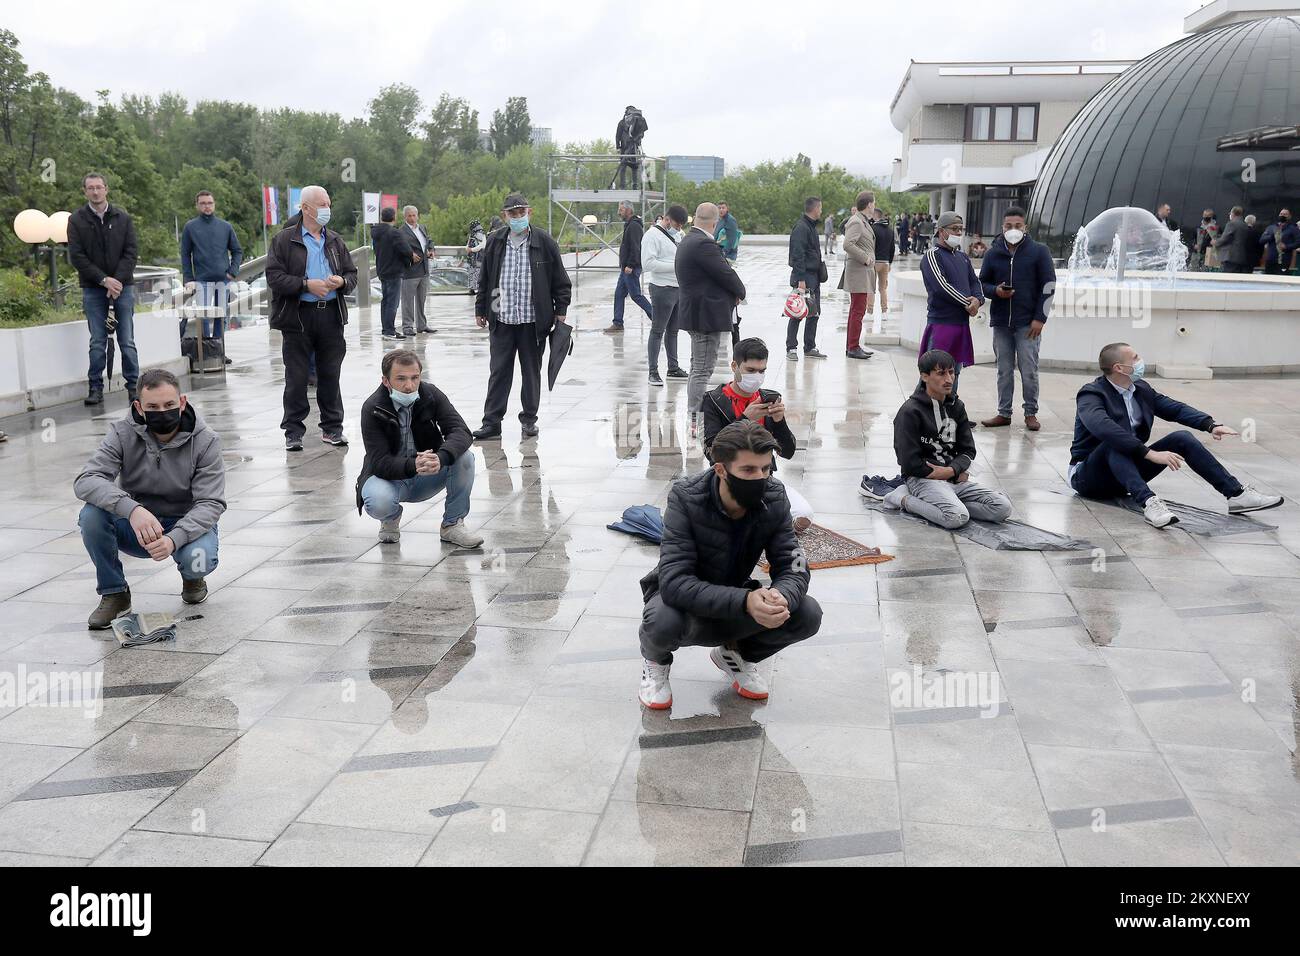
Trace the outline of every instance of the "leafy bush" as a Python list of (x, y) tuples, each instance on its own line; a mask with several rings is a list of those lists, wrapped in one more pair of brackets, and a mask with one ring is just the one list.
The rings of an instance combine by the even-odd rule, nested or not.
[(39, 284), (17, 269), (0, 270), (0, 327), (12, 328), (42, 324), (42, 319), (47, 307)]

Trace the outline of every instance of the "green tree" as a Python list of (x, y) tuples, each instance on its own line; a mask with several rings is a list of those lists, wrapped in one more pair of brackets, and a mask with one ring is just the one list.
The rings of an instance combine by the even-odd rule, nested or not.
[(498, 157), (504, 157), (513, 147), (530, 144), (531, 122), (528, 110), (526, 97), (508, 97), (504, 110), (494, 110), (490, 130), (490, 134), (493, 150)]

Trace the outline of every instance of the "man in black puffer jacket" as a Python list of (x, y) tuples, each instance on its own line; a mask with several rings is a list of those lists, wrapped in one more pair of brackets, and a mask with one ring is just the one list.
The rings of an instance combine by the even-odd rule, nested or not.
[[(820, 627), (822, 608), (807, 593), (810, 580), (807, 562), (792, 529), (789, 503), (782, 485), (769, 479), (778, 442), (758, 423), (745, 419), (724, 427), (712, 443), (713, 468), (677, 482), (669, 492), (659, 564), (641, 582), (645, 605), (639, 635), (644, 660), (640, 699), (648, 709), (668, 709), (672, 703), (668, 676), (674, 650), (684, 646), (710, 646), (710, 660), (724, 672), (742, 697), (760, 700), (768, 698), (767, 684), (757, 665), (783, 648), (814, 635)], [(752, 577), (759, 556), (765, 552), (770, 567), (771, 587), (764, 587)]]

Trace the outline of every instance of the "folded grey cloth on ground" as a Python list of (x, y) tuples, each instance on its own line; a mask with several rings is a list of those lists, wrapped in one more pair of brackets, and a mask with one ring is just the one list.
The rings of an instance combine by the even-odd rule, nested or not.
[(132, 647), (174, 640), (176, 636), (176, 622), (169, 614), (143, 614), (132, 612), (117, 618), (112, 622), (113, 631), (122, 647)]
[[(1093, 546), (1089, 541), (1035, 527), (1013, 519), (998, 523), (972, 519), (963, 526), (951, 532), (993, 550), (1038, 551), (1092, 550)], [(939, 527), (916, 515), (896, 509), (891, 509), (876, 501), (864, 498), (864, 504), (870, 509), (937, 528)]]
[[(1206, 510), (1198, 507), (1164, 499), (1167, 506), (1178, 518), (1178, 522), (1172, 526), (1187, 532), (1204, 536), (1219, 536), (1276, 530), (1277, 526), (1243, 515), (1235, 515)], [(1137, 514), (1143, 514), (1143, 508), (1130, 496), (1126, 496), (1107, 500), (1103, 503), (1114, 505)]]

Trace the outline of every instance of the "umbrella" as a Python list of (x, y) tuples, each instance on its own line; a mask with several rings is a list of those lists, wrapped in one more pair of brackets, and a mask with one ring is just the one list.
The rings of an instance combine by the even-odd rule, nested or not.
[(649, 504), (626, 508), (621, 521), (607, 525), (607, 529), (619, 531), (643, 538), (657, 544), (662, 544), (663, 524), (661, 513), (658, 507)]
[(550, 355), (548, 362), (548, 390), (553, 390), (562, 365), (565, 359), (573, 351), (572, 328), (565, 322), (557, 321), (549, 335)]

